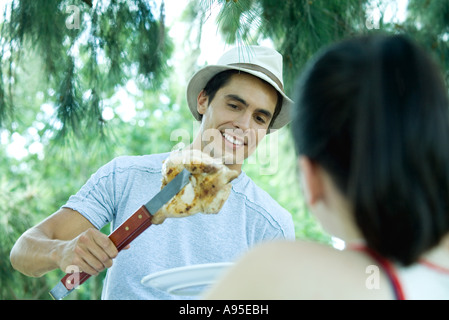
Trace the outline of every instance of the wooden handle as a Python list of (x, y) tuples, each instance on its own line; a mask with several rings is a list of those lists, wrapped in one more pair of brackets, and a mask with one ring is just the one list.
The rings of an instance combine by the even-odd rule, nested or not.
[(144, 205), (143, 205), (130, 217), (115, 230), (108, 238), (112, 241), (119, 251), (125, 247), (152, 224), (151, 221), (152, 216), (148, 211)]
[[(120, 251), (134, 240), (139, 235), (151, 225), (151, 219), (152, 217), (144, 205), (143, 205), (130, 217), (108, 236), (117, 248)], [(62, 284), (66, 287), (67, 290), (72, 290), (86, 281), (91, 275), (84, 272), (79, 273), (75, 272), (76, 273), (67, 273), (61, 280)]]

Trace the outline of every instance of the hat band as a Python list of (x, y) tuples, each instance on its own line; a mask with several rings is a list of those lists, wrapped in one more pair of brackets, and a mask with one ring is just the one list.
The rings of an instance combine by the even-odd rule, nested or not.
[(282, 91), (283, 93), (284, 91), (283, 85), (280, 81), (272, 72), (258, 65), (247, 63), (232, 63), (234, 64), (229, 64), (230, 66), (234, 66), (256, 71), (263, 73), (268, 76), (271, 80), (275, 82)]

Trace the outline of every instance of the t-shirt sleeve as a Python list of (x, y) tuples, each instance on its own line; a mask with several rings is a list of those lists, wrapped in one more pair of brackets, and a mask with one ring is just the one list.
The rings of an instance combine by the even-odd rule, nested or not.
[(85, 184), (76, 194), (71, 196), (68, 201), (63, 207), (69, 208), (77, 211), (87, 219), (98, 229), (100, 229), (111, 221), (116, 213), (115, 172), (114, 173), (115, 160), (113, 160), (102, 167), (95, 173), (91, 176)]
[(272, 228), (267, 228), (264, 234), (264, 241), (275, 240), (295, 240), (295, 233), (293, 221), (290, 213), (283, 209), (282, 207), (275, 211), (277, 211), (276, 219), (270, 220), (269, 224)]

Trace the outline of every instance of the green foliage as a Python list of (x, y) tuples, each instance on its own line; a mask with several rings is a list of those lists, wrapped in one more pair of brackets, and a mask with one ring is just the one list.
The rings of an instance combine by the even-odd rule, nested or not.
[[(158, 17), (155, 17), (155, 1), (136, 0), (130, 1), (111, 0), (107, 1), (96, 1), (94, 6), (88, 1), (73, 3), (73, 1), (23, 1), (15, 0), (9, 8), (10, 16), (1, 27), (0, 103), (0, 126), (6, 128), (7, 112), (16, 114), (22, 111), (18, 107), (13, 108), (13, 101), (17, 72), (16, 67), (20, 62), (23, 52), (32, 49), (41, 57), (43, 69), (47, 84), (55, 93), (51, 99), (57, 110), (57, 119), (61, 124), (56, 138), (64, 139), (70, 132), (79, 137), (92, 133), (83, 129), (88, 128), (96, 134), (103, 134), (104, 124), (101, 114), (104, 99), (110, 98), (117, 86), (124, 85), (130, 78), (134, 78), (142, 88), (155, 90), (159, 88), (169, 71), (166, 61), (170, 58), (173, 48), (172, 42), (164, 25), (165, 14), (163, 5), (159, 8)], [(8, 91), (4, 84), (8, 84)], [(4, 70), (8, 71), (6, 76)]]
[[(410, 0), (407, 10), (407, 18), (403, 21), (388, 21), (384, 19), (386, 10), (398, 5), (395, 0), (352, 0), (340, 1), (318, 0), (287, 0), (283, 1), (271, 0), (201, 0), (201, 6), (195, 5), (196, 1), (192, 1), (191, 10), (197, 10), (197, 19), (204, 19), (205, 14), (218, 6), (220, 10), (217, 20), (218, 27), (228, 43), (236, 43), (242, 46), (259, 42), (264, 39), (269, 39), (273, 41), (274, 45), (284, 56), (284, 79), (287, 94), (292, 94), (292, 88), (298, 75), (303, 69), (308, 60), (320, 49), (334, 42), (347, 37), (372, 32), (404, 33), (409, 34), (434, 53), (442, 65), (448, 81), (449, 79), (449, 43), (449, 2), (445, 0), (424, 1), (420, 0)], [(372, 20), (370, 7), (376, 7), (380, 12), (380, 21), (375, 21), (376, 28), (367, 28), (367, 22)]]
[(284, 56), (284, 81), (286, 85), (286, 91), (290, 93), (298, 73), (315, 52), (325, 45), (361, 30), (365, 22), (364, 4), (369, 1), (363, 0), (332, 1), (324, 0), (288, 0), (284, 1), (272, 0), (245, 0), (231, 1), (219, 0), (215, 1), (203, 0), (199, 10), (209, 11), (216, 5), (221, 7), (217, 22), (222, 33), (228, 43), (237, 43), (241, 45), (256, 43), (265, 38), (269, 38), (274, 42), (275, 46)]
[(3, 177), (0, 180), (0, 212), (3, 212), (0, 216), (0, 299), (35, 299), (40, 298), (49, 291), (47, 284), (44, 278), (30, 280), (29, 278), (14, 271), (9, 261), (9, 252), (17, 239), (24, 231), (38, 222), (35, 217), (43, 213), (47, 198), (43, 189), (35, 184), (29, 184), (26, 186), (21, 186), (16, 182), (12, 182)]
[[(6, 36), (14, 50), (19, 54), (21, 45), (27, 40), (31, 42), (37, 49), (43, 57), (47, 71), (51, 75), (60, 70), (61, 60), (65, 54), (68, 46), (64, 44), (64, 28), (55, 28), (55, 26), (63, 26), (65, 22), (65, 16), (59, 5), (61, 1), (55, 0), (48, 1), (14, 1), (11, 5), (11, 12), (10, 23), (6, 26), (5, 31), (1, 36)], [(73, 33), (67, 34), (73, 37)], [(17, 42), (13, 46), (11, 42)]]
[(402, 30), (413, 36), (431, 52), (433, 52), (436, 60), (440, 63), (446, 79), (446, 83), (449, 83), (449, 2), (441, 0), (431, 1), (410, 0), (408, 9), (409, 17), (406, 21), (403, 26), (395, 26), (397, 29)]

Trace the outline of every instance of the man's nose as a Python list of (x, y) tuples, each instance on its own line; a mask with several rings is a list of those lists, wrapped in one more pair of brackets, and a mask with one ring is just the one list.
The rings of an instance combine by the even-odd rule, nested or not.
[(233, 124), (236, 128), (242, 129), (244, 131), (248, 130), (250, 128), (251, 120), (251, 113), (249, 112), (245, 112), (240, 114), (234, 119)]

